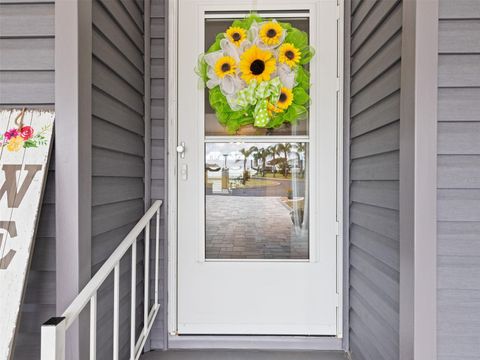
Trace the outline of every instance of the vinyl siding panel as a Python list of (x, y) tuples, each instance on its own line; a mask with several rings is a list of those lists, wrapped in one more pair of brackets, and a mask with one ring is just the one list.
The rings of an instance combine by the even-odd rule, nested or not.
[[(165, 349), (166, 345), (166, 290), (166, 245), (166, 180), (167, 166), (165, 145), (167, 133), (166, 123), (166, 88), (167, 84), (166, 73), (166, 41), (165, 37), (167, 24), (165, 19), (166, 5), (166, 0), (151, 0), (151, 22), (150, 26), (151, 34), (151, 119), (152, 159), (151, 166), (152, 174), (151, 191), (152, 201), (160, 199), (164, 201), (161, 211), (160, 232), (160, 268), (159, 301), (162, 306), (151, 331), (150, 340), (151, 349)], [(154, 280), (150, 284), (151, 293), (153, 298)], [(152, 239), (156, 229), (152, 227)], [(155, 265), (151, 262), (151, 267)]]
[(479, 1), (465, 0), (454, 1), (441, 0), (439, 10), (439, 58), (438, 81), (439, 85), (438, 102), (438, 173), (437, 211), (438, 215), (437, 240), (438, 291), (437, 296), (437, 348), (439, 360), (462, 360), (477, 359), (480, 352), (480, 280), (480, 199), (480, 66), (480, 5)]
[(350, 344), (353, 360), (392, 360), (399, 359), (399, 160), (400, 138), (400, 91), (402, 2), (398, 1), (371, 1), (365, 0), (352, 7), (351, 63), (350, 175), (350, 307)]
[[(92, 263), (92, 275), (97, 271), (142, 216), (144, 212), (144, 121), (143, 117), (144, 109), (143, 95), (144, 90), (143, 65), (143, 12), (136, 2), (130, 1), (102, 0), (94, 0), (92, 8)], [(112, 273), (98, 292), (97, 357), (102, 359), (111, 357), (113, 342), (113, 275)], [(130, 326), (122, 325), (130, 322), (131, 290), (131, 250), (120, 262), (120, 359), (129, 359), (130, 347)], [(137, 334), (143, 323), (143, 236), (139, 236), (137, 250), (137, 296), (136, 300), (137, 311), (136, 320)]]
[(27, 105), (32, 107), (40, 105), (51, 107), (54, 103), (54, 5), (52, 0), (43, 2), (33, 2), (29, 4), (15, 3), (0, 3), (0, 105), (5, 106), (13, 105), (20, 106)]
[[(33, 1), (30, 3), (0, 2), (0, 108), (19, 107), (54, 109), (54, 1)], [(26, 288), (25, 296), (22, 306), (13, 359), (40, 359), (40, 325), (55, 314), (55, 191), (54, 156), (52, 156), (34, 248)]]

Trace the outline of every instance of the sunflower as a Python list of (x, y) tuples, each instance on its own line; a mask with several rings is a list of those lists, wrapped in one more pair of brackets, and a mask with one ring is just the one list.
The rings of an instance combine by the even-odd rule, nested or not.
[(284, 110), (286, 109), (292, 104), (293, 100), (293, 94), (291, 90), (285, 87), (282, 87), (278, 101), (276, 105), (277, 108)]
[(234, 74), (236, 69), (236, 65), (235, 61), (232, 57), (228, 56), (222, 56), (216, 61), (215, 66), (215, 73), (219, 78), (223, 78), (227, 75)]
[(276, 22), (271, 21), (264, 24), (261, 28), (259, 32), (259, 35), (264, 44), (271, 46), (272, 45), (276, 45), (280, 43), (283, 31), (282, 27)]
[(290, 43), (285, 43), (280, 46), (279, 51), (279, 61), (286, 64), (290, 67), (294, 67), (298, 64), (300, 60), (301, 54), (300, 50)]
[(244, 52), (241, 56), (240, 65), (240, 69), (242, 73), (242, 78), (248, 83), (254, 79), (258, 81), (258, 82), (270, 80), (270, 75), (275, 71), (276, 67), (276, 61), (271, 52), (266, 50), (262, 50), (254, 45)]
[(284, 111), (284, 109), (282, 109), (269, 102), (268, 101), (267, 108), (269, 116), (272, 116), (273, 113), (280, 113)]
[(226, 37), (234, 44), (238, 47), (240, 46), (242, 42), (246, 39), (246, 33), (245, 29), (238, 27), (234, 27), (232, 26), (227, 29), (226, 33)]

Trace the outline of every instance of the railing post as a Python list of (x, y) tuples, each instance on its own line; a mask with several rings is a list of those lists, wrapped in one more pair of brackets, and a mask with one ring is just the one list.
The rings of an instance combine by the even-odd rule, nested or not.
[(53, 317), (43, 324), (41, 328), (41, 360), (65, 360), (65, 338), (66, 328), (65, 317)]

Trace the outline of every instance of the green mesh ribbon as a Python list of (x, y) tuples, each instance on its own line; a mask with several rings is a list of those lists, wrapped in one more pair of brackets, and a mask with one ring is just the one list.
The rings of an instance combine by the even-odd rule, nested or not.
[(280, 79), (277, 77), (271, 80), (259, 83), (255, 80), (251, 81), (247, 87), (239, 91), (237, 97), (231, 101), (233, 106), (244, 110), (250, 106), (255, 106), (253, 115), (254, 119), (254, 126), (261, 127), (266, 127), (270, 119), (267, 109), (268, 100), (272, 103), (276, 103), (280, 95), (282, 85)]
[(277, 102), (280, 95), (281, 85), (280, 79), (277, 77), (272, 80), (264, 81), (259, 84), (256, 80), (251, 81), (249, 85), (245, 88), (239, 91), (237, 98), (232, 100), (232, 103), (239, 108), (244, 109), (251, 105), (256, 105), (257, 102), (264, 99), (269, 99), (273, 102)]
[(261, 100), (257, 102), (257, 103), (254, 110), (254, 126), (263, 128), (266, 127), (270, 120), (270, 118), (268, 114), (267, 106), (268, 102), (267, 100)]

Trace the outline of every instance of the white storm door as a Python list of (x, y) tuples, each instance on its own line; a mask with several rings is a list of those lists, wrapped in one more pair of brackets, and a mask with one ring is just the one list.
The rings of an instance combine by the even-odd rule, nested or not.
[[(338, 145), (337, 108), (337, 1), (217, 1), (183, 0), (179, 2), (178, 43), (178, 143), (185, 145), (185, 152), (178, 159), (177, 317), (176, 322), (177, 334), (337, 335), (338, 300), (337, 285), (337, 152)], [(253, 9), (266, 18), (275, 18), (306, 31), (317, 53), (309, 65), (311, 87), (310, 92), (311, 101), (308, 118), (295, 126), (285, 127), (269, 132), (246, 126), (232, 136), (219, 124), (194, 71), (200, 53), (204, 53), (217, 34), (226, 30), (235, 18), (242, 18)]]

